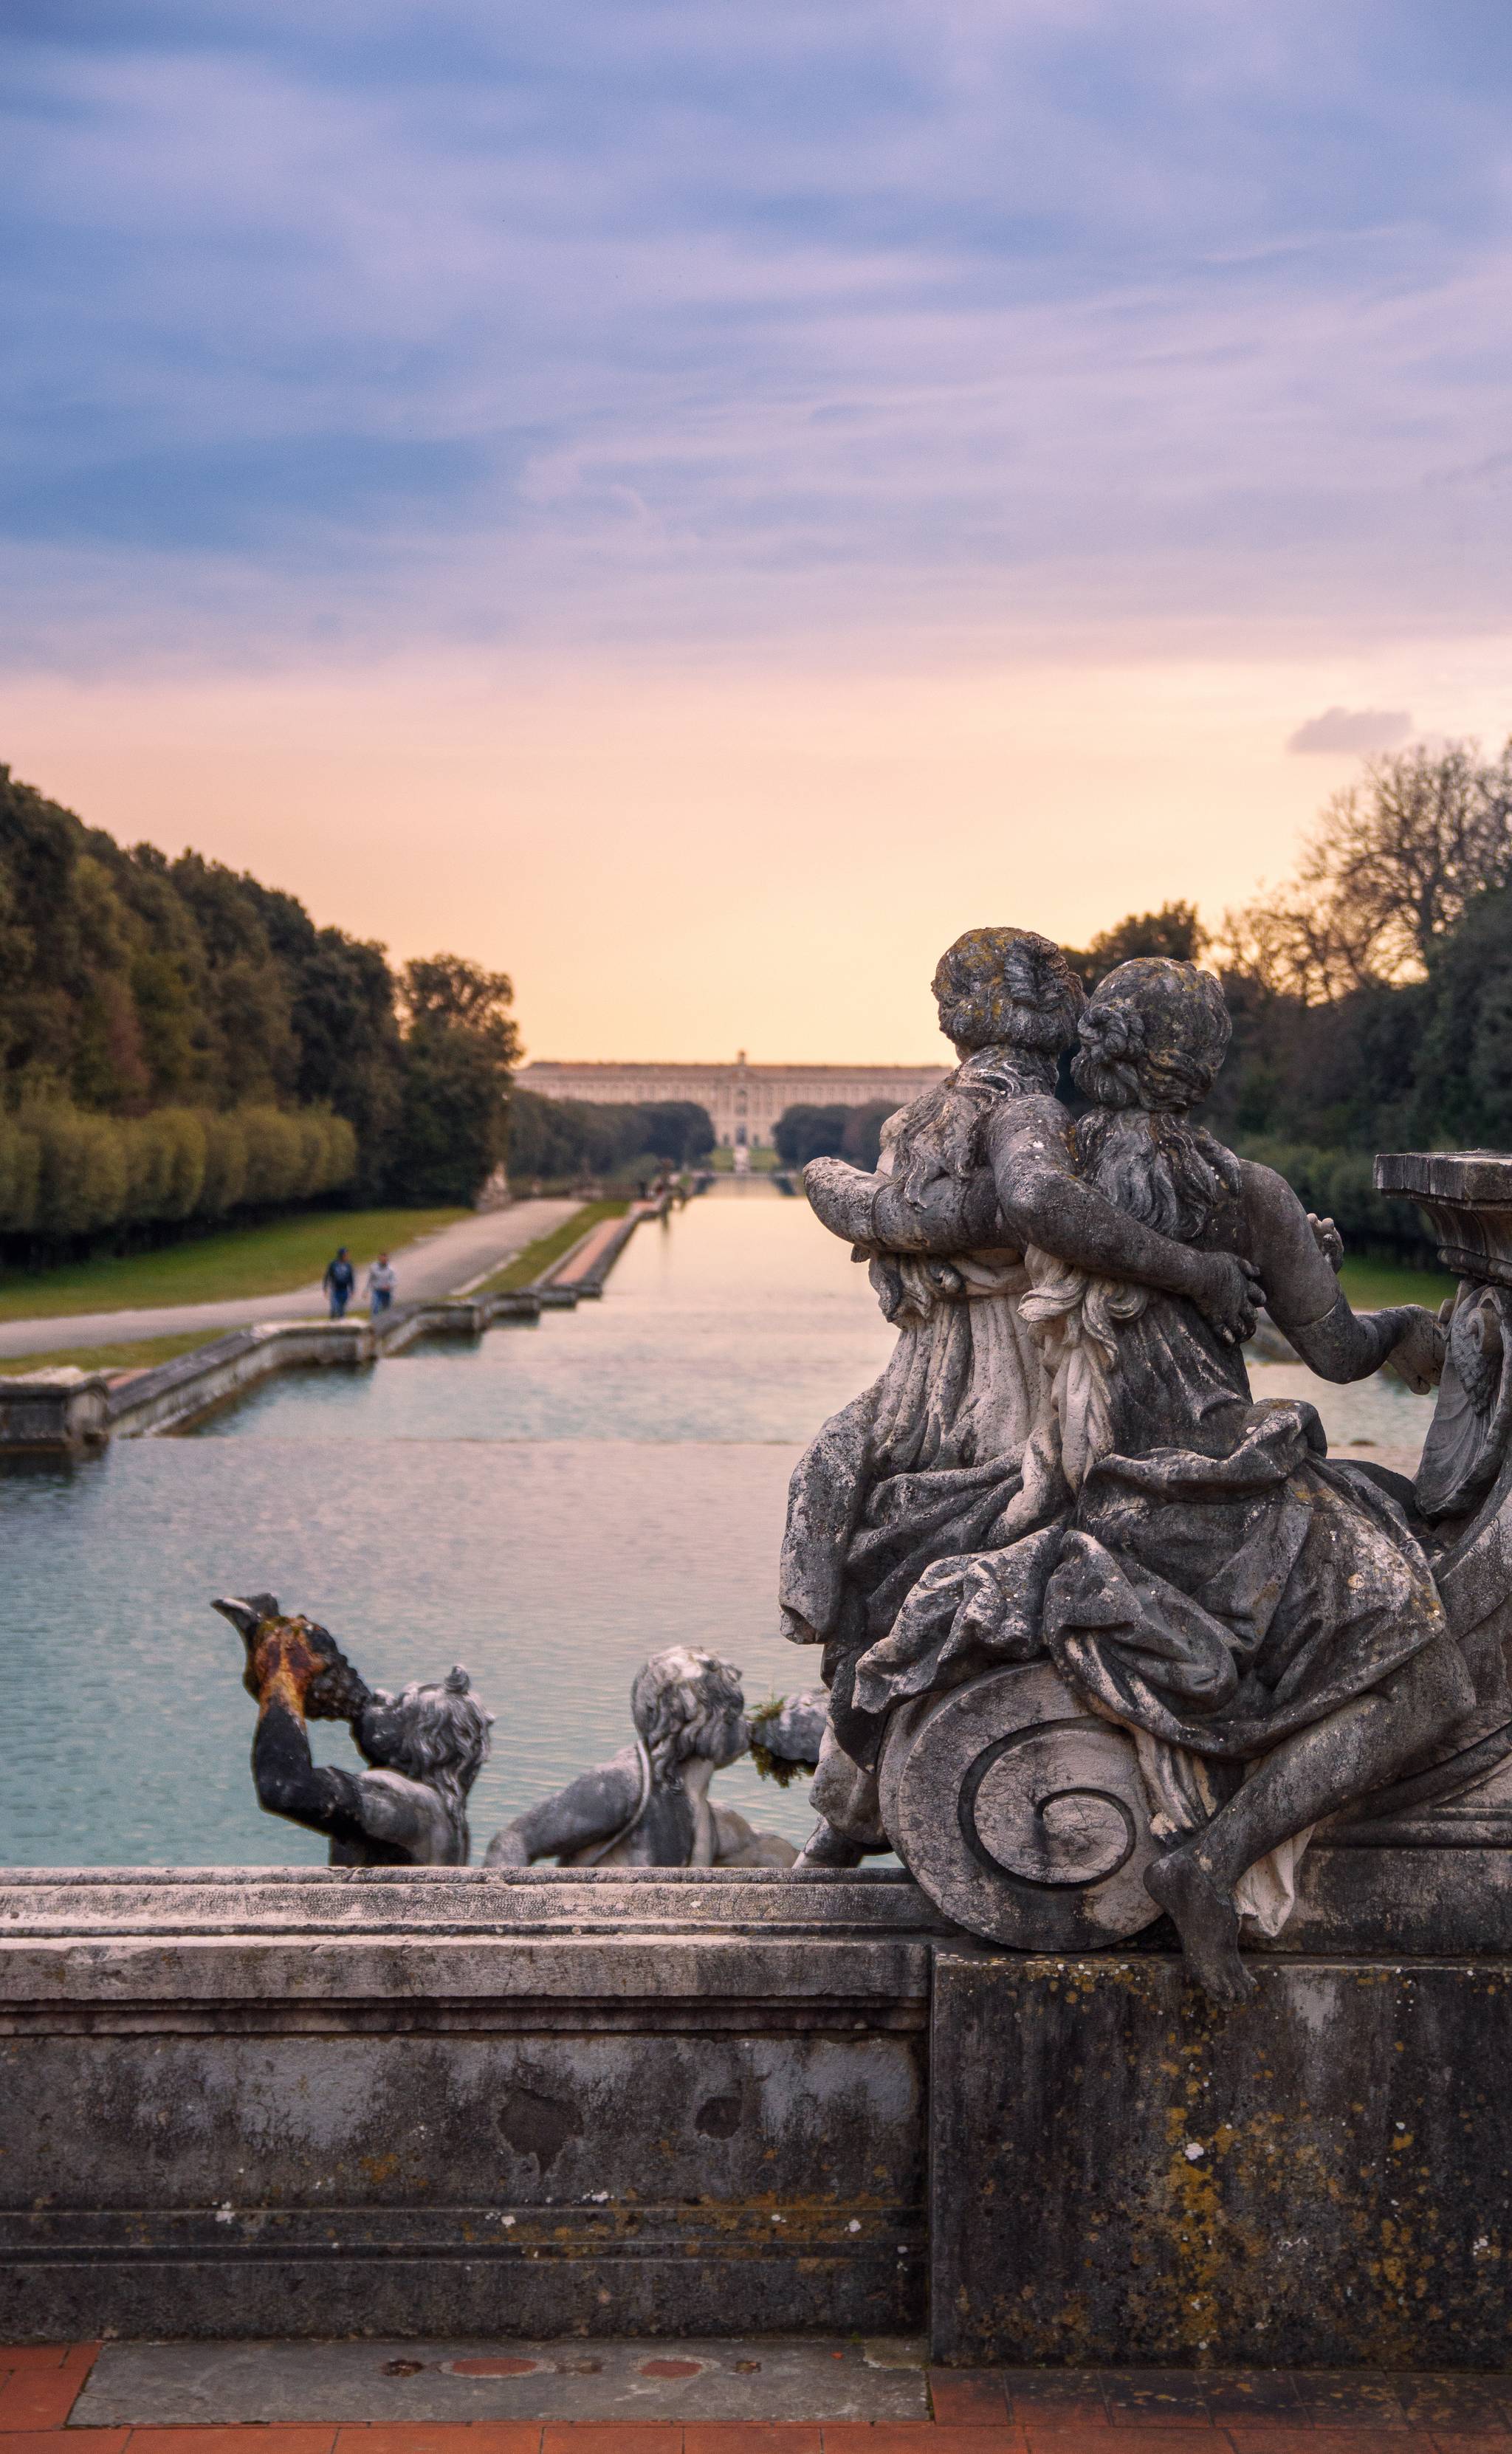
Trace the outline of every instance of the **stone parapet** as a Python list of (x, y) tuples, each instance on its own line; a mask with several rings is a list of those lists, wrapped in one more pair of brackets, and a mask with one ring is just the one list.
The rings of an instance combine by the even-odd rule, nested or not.
[(187, 2335), (740, 2331), (833, 2326), (871, 2334), (917, 2328), (924, 2309), (925, 2054), (932, 1947), (950, 1932), (902, 1876), (390, 1870), (162, 1874), (87, 1872), (10, 1878), (0, 1890), (0, 2080), (10, 2152), (0, 2165), (0, 2286), (13, 2337), (108, 2332)]
[(1375, 1185), (1380, 1192), (1411, 1197), (1428, 1214), (1439, 1240), (1440, 1257), (1444, 1267), (1461, 1277), (1512, 1287), (1512, 1156), (1487, 1151), (1381, 1154), (1375, 1160)]
[(1252, 1957), (1256, 2001), (1221, 2012), (1186, 1981), (1159, 1929), (1145, 1948), (1054, 1958), (998, 1950), (959, 1934), (898, 1872), (580, 1869), (36, 1870), (0, 1879), (0, 2285), (13, 2339), (391, 2335), (879, 2334), (931, 2327), (944, 2362), (1493, 2365), (1503, 2354), (1498, 2261), (1512, 2244), (1512, 2122), (1500, 2083), (1512, 1970), (1505, 1846), (1392, 1848), (1321, 1840), (1303, 1859), (1301, 1902), (1282, 1942)]

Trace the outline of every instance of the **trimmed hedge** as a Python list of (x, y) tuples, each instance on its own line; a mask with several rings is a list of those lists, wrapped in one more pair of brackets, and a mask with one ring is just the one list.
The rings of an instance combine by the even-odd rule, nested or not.
[(249, 1106), (218, 1113), (165, 1107), (139, 1117), (117, 1117), (50, 1101), (0, 1116), (0, 1232), (57, 1240), (88, 1236), (122, 1225), (221, 1217), (239, 1206), (274, 1206), (325, 1195), (349, 1182), (356, 1167), (356, 1136), (349, 1120), (319, 1109), (288, 1114), (269, 1106)]
[(1288, 1181), (1307, 1209), (1321, 1217), (1332, 1217), (1349, 1247), (1385, 1249), (1408, 1264), (1429, 1268), (1437, 1266), (1437, 1243), (1423, 1214), (1411, 1202), (1400, 1197), (1379, 1195), (1373, 1186), (1374, 1153), (1360, 1150), (1335, 1149), (1267, 1138), (1243, 1140), (1240, 1147), (1243, 1157), (1271, 1167)]

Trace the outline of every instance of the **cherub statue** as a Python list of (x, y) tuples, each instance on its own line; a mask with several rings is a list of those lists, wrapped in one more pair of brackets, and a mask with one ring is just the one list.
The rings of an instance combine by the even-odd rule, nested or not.
[(736, 1760), (755, 1740), (766, 1757), (796, 1765), (816, 1763), (824, 1721), (823, 1705), (807, 1696), (790, 1700), (776, 1713), (748, 1721), (739, 1671), (711, 1652), (677, 1645), (650, 1659), (636, 1675), (630, 1693), (635, 1742), (519, 1816), (494, 1837), (486, 1853), (489, 1865), (522, 1867), (548, 1856), (564, 1865), (789, 1867), (797, 1854), (793, 1844), (775, 1833), (755, 1831), (738, 1813), (710, 1801), (713, 1773)]
[[(252, 1752), (253, 1778), (262, 1808), (329, 1836), (332, 1865), (464, 1864), (470, 1856), (467, 1796), (489, 1752), (492, 1717), (473, 1697), (468, 1672), (458, 1664), (438, 1683), (411, 1683), (396, 1696), (369, 1688), (327, 1630), (304, 1617), (283, 1615), (271, 1593), (215, 1599), (212, 1606), (241, 1633), (248, 1650), (244, 1683), (260, 1707)], [(311, 1720), (344, 1720), (371, 1769), (360, 1774), (312, 1762), (306, 1722)]]

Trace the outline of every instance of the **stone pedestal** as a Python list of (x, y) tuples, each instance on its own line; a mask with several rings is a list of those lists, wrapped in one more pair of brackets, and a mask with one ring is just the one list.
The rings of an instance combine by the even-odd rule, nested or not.
[(1300, 1959), (1256, 1961), (1258, 1997), (1241, 2010), (1216, 2010), (1163, 1953), (1065, 1960), (959, 1958), (937, 1954), (932, 2042), (931, 2298), (934, 2357), (948, 2363), (1448, 2368), (1504, 2366), (1510, 2340), (1505, 2263), (1512, 2250), (1512, 2101), (1503, 2081), (1512, 2043), (1512, 1969), (1505, 1961), (1406, 1963)]

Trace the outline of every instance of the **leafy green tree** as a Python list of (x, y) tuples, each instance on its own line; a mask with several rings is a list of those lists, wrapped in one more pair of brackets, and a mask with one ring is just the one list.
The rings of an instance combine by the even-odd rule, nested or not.
[(799, 1168), (817, 1157), (837, 1157), (843, 1154), (846, 1130), (853, 1111), (844, 1105), (797, 1103), (785, 1110), (774, 1128), (774, 1142), (779, 1156), (790, 1168)]
[(1129, 915), (1093, 939), (1085, 951), (1065, 950), (1067, 960), (1090, 993), (1107, 974), (1123, 962), (1146, 955), (1199, 962), (1209, 942), (1194, 905), (1186, 901), (1163, 904), (1158, 912)]
[(520, 1053), (519, 1034), (509, 1010), (514, 998), (511, 980), (449, 953), (406, 963), (403, 976), (403, 1001), (408, 1021), (403, 1045), (403, 1078), (390, 1166), (392, 1197), (417, 1203), (471, 1202), (504, 1155), (510, 1070)]

